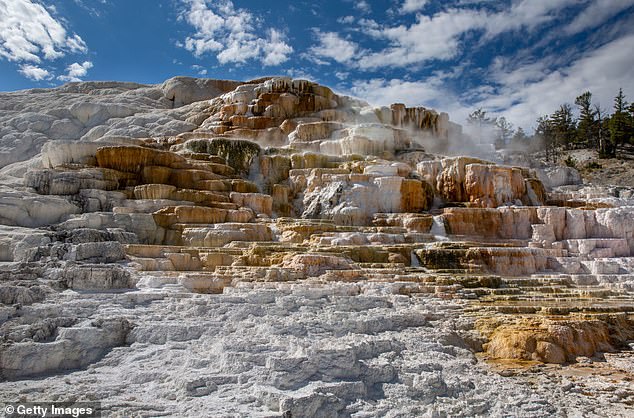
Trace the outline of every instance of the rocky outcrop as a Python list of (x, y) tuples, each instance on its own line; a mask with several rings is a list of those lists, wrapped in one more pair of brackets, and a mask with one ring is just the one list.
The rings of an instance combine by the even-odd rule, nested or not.
[(231, 201), (239, 207), (246, 207), (251, 209), (257, 213), (266, 215), (270, 217), (272, 214), (273, 202), (273, 198), (269, 195), (257, 193), (245, 193), (231, 192), (230, 197)]
[(447, 202), (469, 202), (472, 206), (485, 207), (496, 207), (504, 205), (542, 205), (545, 201), (545, 193), (544, 188), (534, 173), (526, 169), (496, 165), (482, 160), (468, 157), (457, 157), (440, 160), (420, 162), (417, 166), (417, 170), (424, 180), (431, 185), (438, 194)]
[(376, 124), (363, 124), (351, 128), (343, 129), (333, 134), (332, 138), (320, 143), (318, 151), (324, 154), (331, 155), (350, 155), (354, 154), (361, 155), (392, 156), (396, 151), (400, 151), (410, 147), (411, 141), (406, 131), (389, 126)]
[(138, 147), (120, 146), (118, 147), (101, 147), (96, 151), (95, 156), (99, 167), (107, 168), (125, 172), (138, 173), (145, 167), (150, 166), (160, 166), (172, 168), (184, 168), (185, 162), (185, 158), (173, 153), (153, 149), (145, 147)]
[[(86, 155), (86, 148), (92, 148), (91, 142), (96, 140), (117, 141), (154, 136), (175, 135), (195, 129), (199, 125), (186, 120), (199, 111), (195, 105), (183, 106), (181, 105), (198, 100), (210, 99), (235, 88), (240, 83), (211, 80), (189, 79), (182, 77), (167, 80), (161, 87), (131, 83), (105, 82), (71, 83), (59, 89), (44, 89), (35, 94), (31, 92), (1, 93), (2, 111), (0, 118), (0, 167), (19, 161), (24, 161), (37, 156), (47, 142), (61, 140), (60, 147), (68, 147), (68, 141), (76, 142), (78, 146), (62, 153), (66, 156), (60, 161), (57, 150), (51, 152), (52, 146), (44, 150), (47, 157), (43, 159), (45, 166), (56, 165), (61, 162), (76, 161), (70, 155), (80, 159)], [(174, 106), (182, 106), (177, 110), (172, 110)]]
[(236, 241), (252, 242), (259, 241), (272, 241), (272, 231), (268, 226), (259, 224), (231, 223), (220, 223), (209, 227), (189, 228), (183, 229), (183, 243), (188, 246), (197, 247), (221, 247), (229, 243)]
[(353, 268), (353, 263), (348, 259), (339, 256), (318, 254), (300, 254), (298, 255), (294, 255), (285, 260), (282, 266), (288, 268), (300, 271), (307, 276), (319, 276), (330, 270), (349, 270)]
[(581, 184), (582, 180), (580, 174), (575, 168), (564, 166), (557, 166), (555, 167), (550, 167), (543, 170), (537, 170), (537, 174), (539, 178), (547, 187), (552, 188), (567, 185), (574, 185)]
[(433, 192), (429, 186), (418, 180), (401, 178), (398, 167), (378, 164), (368, 164), (364, 169), (364, 174), (350, 173), (346, 170), (334, 169), (291, 170), (290, 175), (291, 191), (303, 199), (298, 204), (303, 218), (313, 218), (317, 217), (331, 219), (336, 223), (346, 225), (364, 225), (369, 223), (375, 213), (392, 212), (417, 212), (430, 208), (433, 198)]
[(476, 237), (492, 238), (515, 239), (529, 239), (532, 235), (532, 225), (538, 223), (537, 208), (524, 207), (510, 208), (448, 208), (444, 210), (443, 217), (447, 230), (448, 234)]
[(69, 216), (80, 212), (80, 208), (68, 199), (62, 197), (50, 196), (45, 197), (32, 193), (25, 193), (3, 187), (0, 187), (0, 223), (4, 225), (13, 225), (27, 227), (36, 227), (55, 224), (63, 220)]
[[(0, 349), (0, 364), (3, 379), (15, 379), (36, 376), (43, 374), (84, 367), (98, 360), (114, 347), (123, 345), (131, 326), (127, 320), (113, 318), (76, 326), (58, 327), (54, 341), (48, 343), (29, 341), (17, 341), (5, 346)], [(47, 331), (52, 335), (51, 330)]]
[(187, 149), (199, 153), (204, 153), (218, 156), (224, 159), (228, 165), (238, 172), (243, 173), (248, 173), (252, 162), (260, 153), (261, 149), (259, 145), (253, 142), (244, 140), (221, 138), (213, 138), (211, 139), (189, 139), (183, 146)]
[(169, 100), (173, 102), (173, 107), (178, 107), (200, 101), (211, 99), (220, 95), (232, 91), (238, 87), (243, 83), (235, 81), (181, 77), (174, 77), (164, 82), (160, 87), (164, 96)]
[(497, 318), (489, 321), (485, 320), (481, 321), (480, 325), (487, 333), (491, 332), (488, 343), (484, 347), (488, 355), (495, 358), (526, 360), (538, 361), (548, 363), (564, 363), (573, 362), (580, 357), (592, 357), (598, 352), (610, 352), (615, 350), (615, 346), (619, 346), (623, 341), (614, 337), (609, 328), (618, 324), (622, 338), (632, 334), (632, 324), (627, 322), (626, 318), (616, 316), (603, 319), (580, 319), (573, 317), (569, 319), (557, 318), (518, 318), (513, 323), (495, 326)]
[(470, 272), (481, 272), (497, 274), (508, 276), (519, 276), (533, 274), (545, 270), (548, 264), (549, 252), (539, 249), (506, 247), (467, 245), (450, 245), (430, 246), (415, 252), (420, 264), (436, 270), (464, 270)]

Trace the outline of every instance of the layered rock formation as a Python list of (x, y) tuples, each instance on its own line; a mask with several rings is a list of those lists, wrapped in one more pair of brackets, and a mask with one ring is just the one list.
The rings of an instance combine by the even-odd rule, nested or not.
[[(623, 350), (633, 338), (634, 205), (630, 194), (601, 189), (552, 188), (569, 180), (555, 177), (544, 185), (546, 171), (469, 157), (426, 154), (423, 143), (442, 151), (459, 128), (443, 113), (400, 105), (378, 109), (309, 81), (275, 77), (246, 83), (175, 78), (158, 87), (119, 83), (80, 83), (49, 90), (4, 94), (1, 138), (4, 160), (0, 160), (0, 327), (3, 331), (0, 361), (3, 392), (17, 397), (25, 381), (31, 394), (52, 393), (64, 397), (55, 386), (71, 368), (68, 380), (81, 381), (93, 373), (99, 377), (84, 385), (86, 397), (101, 398), (100, 380), (115, 388), (105, 405), (113, 414), (162, 413), (176, 400), (179, 414), (229, 414), (303, 416), (400, 415), (525, 415), (535, 411), (531, 394), (522, 389), (523, 377), (505, 380), (475, 356), (500, 361), (567, 364), (569, 368), (598, 361), (604, 353), (622, 367), (632, 361)], [(559, 386), (543, 373), (539, 415), (565, 415), (580, 407), (626, 415), (634, 398), (630, 382), (616, 401), (601, 389), (599, 373), (569, 384), (580, 392), (553, 396)], [(158, 406), (139, 391), (150, 382), (157, 387)], [(585, 384), (596, 392), (592, 402), (580, 394)], [(52, 377), (42, 381), (27, 380), (47, 374)]]

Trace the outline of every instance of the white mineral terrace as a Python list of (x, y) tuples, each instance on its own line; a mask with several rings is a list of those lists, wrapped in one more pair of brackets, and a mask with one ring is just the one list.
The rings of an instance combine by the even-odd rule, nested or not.
[(573, 168), (545, 165), (526, 157), (516, 165), (501, 165), (495, 153), (483, 158), (448, 154), (457, 141), (470, 141), (445, 113), (398, 104), (378, 109), (309, 81), (276, 78), (249, 83), (178, 77), (159, 85), (107, 82), (71, 83), (56, 89), (0, 93), (0, 401), (100, 401), (107, 416), (354, 417), (531, 416), (634, 416), (634, 192), (626, 188), (588, 187)]

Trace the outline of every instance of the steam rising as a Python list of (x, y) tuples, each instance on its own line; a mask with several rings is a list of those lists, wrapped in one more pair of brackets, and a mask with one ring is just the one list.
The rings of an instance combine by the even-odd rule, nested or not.
[[(242, 85), (233, 91), (212, 100), (209, 112), (213, 116), (202, 122), (199, 130), (216, 133), (214, 137), (252, 141), (264, 149), (273, 148), (275, 153), (287, 154), (312, 152), (335, 156), (357, 154), (363, 157), (372, 156), (382, 157), (386, 152), (414, 165), (419, 161), (439, 158), (435, 155), (450, 156), (469, 156), (492, 161), (504, 161), (505, 156), (497, 152), (494, 145), (499, 135), (499, 128), (492, 124), (468, 125), (464, 127), (449, 120), (449, 114), (422, 107), (407, 108), (402, 104), (394, 104), (389, 107), (377, 107), (357, 98), (335, 94), (329, 89), (306, 80), (295, 80), (284, 76)], [(301, 111), (307, 100), (313, 100), (310, 111)], [(526, 151), (520, 144), (514, 144), (514, 151)]]

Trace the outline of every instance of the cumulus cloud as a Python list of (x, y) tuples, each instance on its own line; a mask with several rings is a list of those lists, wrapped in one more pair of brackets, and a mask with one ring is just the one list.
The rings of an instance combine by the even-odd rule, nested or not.
[(78, 63), (76, 62), (69, 65), (66, 69), (66, 74), (58, 76), (58, 79), (62, 81), (75, 82), (82, 81), (82, 77), (86, 76), (89, 69), (93, 67), (93, 63), (89, 61), (85, 61), (82, 63)]
[(283, 34), (275, 29), (270, 29), (268, 34), (267, 41), (262, 48), (263, 56), (262, 63), (265, 65), (278, 65), (288, 60), (288, 56), (293, 52), (293, 48), (285, 43)]
[(44, 60), (54, 60), (62, 57), (67, 53), (87, 53), (86, 44), (80, 36), (74, 33), (69, 33), (62, 23), (51, 16), (48, 10), (38, 3), (30, 0), (0, 0), (0, 56), (11, 61), (22, 62), (40, 63)]
[(366, 34), (374, 38), (387, 40), (391, 45), (387, 48), (365, 55), (358, 63), (361, 69), (370, 69), (389, 66), (396, 67), (402, 67), (435, 59), (446, 60), (455, 57), (459, 46), (460, 36), (468, 31), (486, 26), (487, 16), (485, 12), (469, 9), (453, 9), (438, 13), (434, 16), (418, 15), (415, 23), (409, 26), (404, 25), (394, 26), (384, 26), (371, 22), (362, 29)]
[(370, 5), (367, 1), (363, 0), (359, 0), (354, 3), (354, 7), (358, 10), (363, 13), (368, 13), (372, 10)]
[(344, 25), (349, 25), (355, 22), (355, 17), (350, 15), (346, 15), (348, 16), (344, 16), (337, 19), (337, 22)]
[(18, 63), (18, 72), (28, 79), (35, 81), (49, 80), (55, 77), (51, 69), (44, 68), (48, 62), (60, 59), (69, 54), (85, 54), (88, 50), (85, 42), (78, 34), (69, 32), (62, 19), (56, 19), (51, 13), (56, 14), (55, 7), (51, 5), (47, 9), (37, 2), (29, 0), (0, 0), (0, 59), (4, 59)]
[(425, 7), (428, 2), (428, 0), (405, 0), (402, 5), (401, 8), (401, 12), (404, 13), (409, 13), (421, 10)]
[(20, 65), (19, 72), (29, 79), (35, 81), (39, 81), (52, 78), (50, 72), (42, 68), (35, 65), (28, 64)]
[[(261, 22), (245, 9), (236, 9), (232, 1), (226, 0), (212, 2), (208, 0), (182, 0), (186, 7), (181, 17), (194, 28), (196, 32), (185, 39), (184, 47), (198, 57), (208, 53), (214, 53), (221, 64), (237, 63), (241, 64), (251, 60), (260, 61), (264, 66), (278, 65), (288, 60), (293, 48), (287, 44), (284, 36), (280, 31), (273, 29), (263, 30)], [(264, 38), (259, 34), (263, 31), (267, 33)]]
[(350, 62), (352, 58), (356, 55), (358, 48), (358, 44), (340, 37), (336, 32), (322, 32), (318, 30), (314, 30), (315, 36), (319, 41), (319, 43), (309, 49), (309, 54), (312, 56), (330, 59), (340, 63), (345, 63)]
[(207, 69), (200, 65), (196, 64), (195, 64), (191, 66), (191, 69), (197, 72), (198, 75), (207, 75), (208, 71)]

